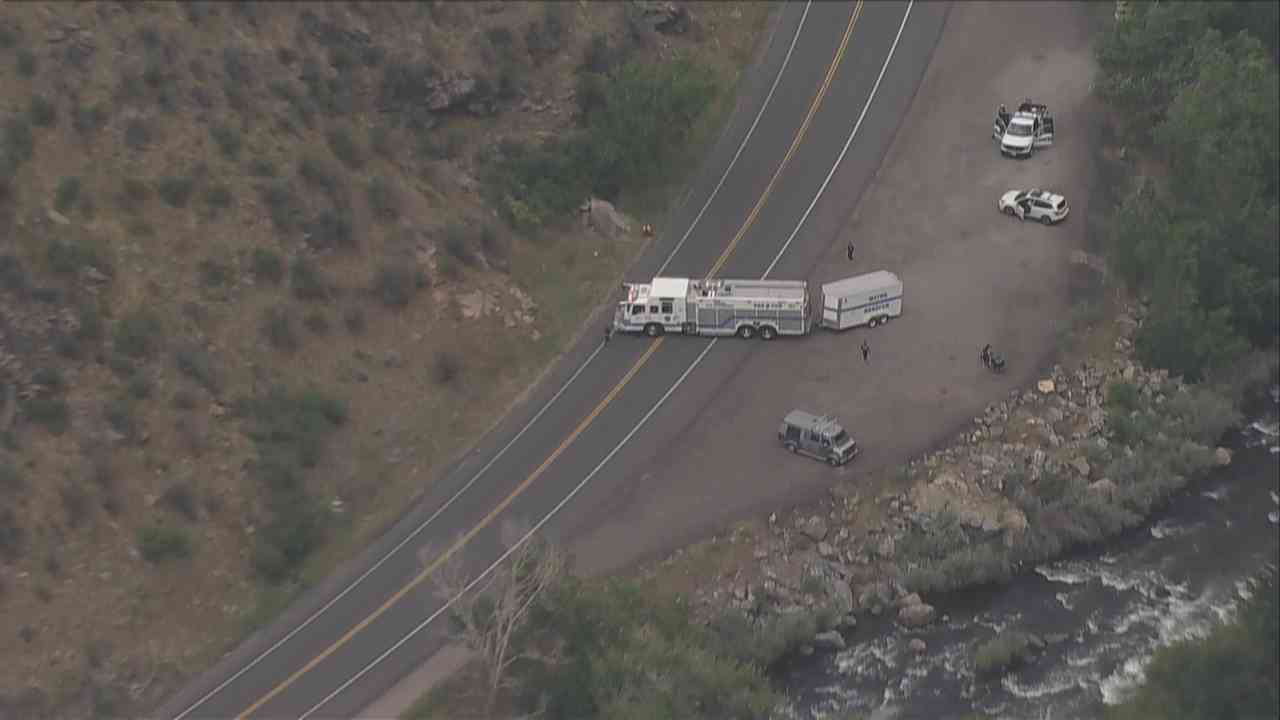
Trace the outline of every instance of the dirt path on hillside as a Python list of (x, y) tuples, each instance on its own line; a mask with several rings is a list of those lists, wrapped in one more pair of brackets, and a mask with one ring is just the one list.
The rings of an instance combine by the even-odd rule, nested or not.
[[(876, 179), (810, 279), (813, 284), (882, 268), (900, 273), (906, 285), (904, 317), (880, 329), (828, 333), (755, 351), (660, 459), (633, 470), (626, 483), (644, 486), (592, 525), (572, 528), (570, 544), (581, 572), (599, 572), (628, 565), (712, 533), (731, 521), (809, 501), (840, 479), (864, 480), (897, 466), (947, 439), (991, 402), (1033, 379), (1048, 359), (1069, 316), (1067, 273), (1070, 250), (1084, 246), (1093, 131), (1088, 7), (1064, 3), (956, 3), (930, 67)], [(782, 452), (773, 437), (780, 417), (793, 406), (838, 415), (865, 448), (862, 458), (840, 470)], [(1023, 162), (1002, 159), (989, 136), (997, 104), (1016, 105), (1025, 95), (1048, 104), (1057, 119), (1057, 145)], [(998, 214), (995, 201), (1005, 190), (1039, 186), (1066, 194), (1073, 216), (1056, 228), (1021, 223)], [(989, 341), (1008, 356), (1011, 371), (999, 380), (983, 371), (977, 351)], [(871, 362), (865, 366), (856, 349), (865, 338), (872, 348)], [(846, 261), (845, 245), (856, 241), (856, 261)], [(866, 492), (875, 495), (897, 480), (884, 480)]]

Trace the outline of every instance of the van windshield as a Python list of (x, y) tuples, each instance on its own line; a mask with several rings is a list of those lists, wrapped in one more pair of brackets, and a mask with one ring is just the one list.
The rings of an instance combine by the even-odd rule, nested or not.
[(847, 443), (850, 439), (846, 431), (842, 430), (832, 438), (832, 443), (834, 447), (839, 447)]

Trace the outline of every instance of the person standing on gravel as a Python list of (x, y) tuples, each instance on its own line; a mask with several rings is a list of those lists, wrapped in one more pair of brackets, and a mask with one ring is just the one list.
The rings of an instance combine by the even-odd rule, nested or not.
[(864, 339), (860, 347), (862, 356), (864, 360), (864, 363), (869, 364), (869, 356), (870, 350), (868, 342)]

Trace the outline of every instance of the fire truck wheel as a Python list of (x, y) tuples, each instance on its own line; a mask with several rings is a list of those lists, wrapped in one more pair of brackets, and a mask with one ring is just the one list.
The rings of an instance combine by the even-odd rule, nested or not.
[(772, 340), (776, 337), (777, 333), (775, 329), (771, 326), (765, 325), (759, 328), (759, 335), (761, 339), (767, 341)]
[(740, 338), (746, 340), (752, 339), (755, 335), (755, 329), (749, 325), (745, 325), (738, 328), (736, 335)]
[(650, 323), (645, 326), (645, 334), (650, 337), (657, 337), (663, 334), (663, 326), (657, 323)]
[(798, 448), (795, 442), (787, 442), (784, 446), (786, 450), (794, 454), (798, 452)]

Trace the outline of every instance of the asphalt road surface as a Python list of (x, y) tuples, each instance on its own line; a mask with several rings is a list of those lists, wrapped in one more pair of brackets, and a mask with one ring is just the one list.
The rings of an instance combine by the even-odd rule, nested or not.
[[(588, 331), (535, 392), (381, 540), (156, 712), (164, 718), (350, 718), (443, 645), (439, 618), (442, 608), (427, 571), (447, 552), (476, 573), (492, 566), (506, 548), (501, 538), (513, 525), (540, 526), (554, 538), (576, 514), (576, 496), (592, 490), (591, 482), (628, 477), (627, 464), (651, 459), (667, 443), (678, 441), (700, 409), (687, 402), (663, 404), (690, 388), (690, 377), (731, 377), (761, 343), (674, 337), (653, 340), (620, 336), (601, 349), (597, 333)], [(637, 281), (663, 268), (668, 275), (750, 277), (805, 277), (832, 243), (834, 231), (815, 232), (807, 223), (811, 215), (848, 214), (877, 172), (923, 76), (949, 10), (948, 3), (790, 3), (783, 8), (770, 45), (746, 79), (739, 108), (683, 207), (665, 225), (666, 233), (629, 273)], [(796, 352), (811, 338), (776, 341), (771, 347)], [(626, 443), (643, 438), (648, 457), (634, 457)], [(633, 486), (618, 496), (646, 492)], [(599, 548), (628, 555), (626, 547)], [(733, 160), (749, 130), (752, 136)]]

